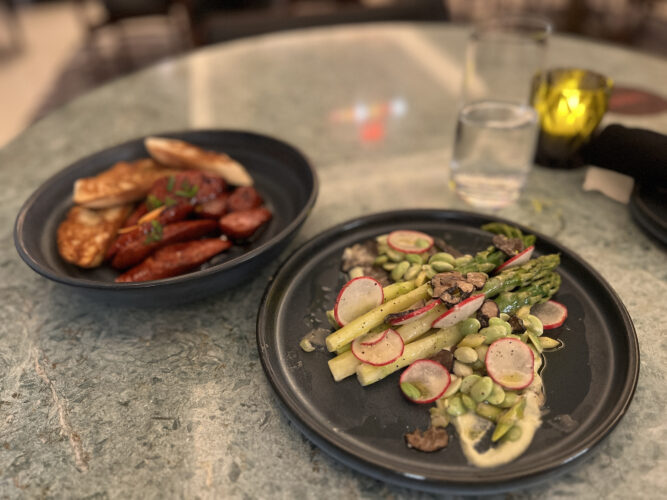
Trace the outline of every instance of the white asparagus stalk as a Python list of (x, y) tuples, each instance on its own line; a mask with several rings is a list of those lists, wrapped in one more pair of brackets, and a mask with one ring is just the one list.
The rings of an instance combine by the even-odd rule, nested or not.
[(338, 350), (356, 338), (366, 333), (375, 327), (383, 323), (385, 318), (389, 314), (396, 313), (401, 311), (418, 301), (430, 297), (430, 285), (427, 283), (410, 292), (399, 296), (375, 308), (352, 321), (326, 337), (326, 344), (327, 348), (330, 352)]
[(460, 322), (458, 324), (445, 328), (439, 330), (428, 336), (405, 345), (403, 355), (393, 362), (387, 365), (381, 366), (374, 366), (360, 362), (356, 370), (358, 380), (362, 386), (370, 385), (380, 380), (419, 359), (429, 358), (433, 356), (443, 349), (448, 348), (456, 344), (461, 339), (462, 335), (459, 329)]
[[(406, 345), (413, 341), (430, 330), (432, 322), (447, 309), (443, 303), (434, 308), (422, 317), (410, 323), (401, 326), (396, 329)], [(335, 381), (339, 381), (356, 373), (357, 366), (362, 363), (349, 351), (349, 348), (327, 362)]]

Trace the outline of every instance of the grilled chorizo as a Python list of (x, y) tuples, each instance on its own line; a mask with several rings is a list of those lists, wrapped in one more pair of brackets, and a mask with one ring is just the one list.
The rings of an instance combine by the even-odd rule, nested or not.
[(248, 210), (233, 212), (222, 217), (219, 221), (219, 225), (222, 232), (233, 239), (246, 239), (253, 235), (261, 226), (272, 218), (271, 212), (264, 207), (259, 207)]
[(158, 223), (148, 223), (151, 229), (142, 235), (142, 239), (135, 238), (118, 250), (111, 262), (112, 266), (117, 269), (124, 269), (136, 265), (156, 250), (169, 244), (196, 239), (214, 231), (217, 226), (215, 220), (203, 219), (199, 220), (177, 222), (163, 226)]
[(115, 282), (139, 282), (166, 278), (179, 275), (189, 271), (202, 264), (215, 255), (229, 248), (233, 244), (228, 240), (223, 240), (215, 238), (198, 240), (173, 244), (163, 247), (147, 258), (141, 263), (117, 277)]
[(263, 200), (257, 191), (251, 186), (244, 187), (238, 187), (229, 197), (227, 205), (228, 211), (231, 212), (248, 210), (259, 207), (263, 204)]

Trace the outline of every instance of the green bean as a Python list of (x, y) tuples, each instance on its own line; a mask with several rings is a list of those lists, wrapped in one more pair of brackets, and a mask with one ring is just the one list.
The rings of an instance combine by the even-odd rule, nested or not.
[(454, 267), (453, 265), (447, 262), (441, 261), (434, 261), (436, 262), (431, 262), (429, 265), (436, 271), (440, 273), (441, 272), (446, 272), (451, 271), (455, 268)]
[(486, 376), (474, 384), (470, 390), (470, 395), (477, 403), (481, 402), (485, 400), (490, 396), (493, 389), (493, 381), (490, 377)]
[(449, 400), (449, 404), (447, 408), (447, 413), (452, 416), (459, 416), (465, 414), (466, 410), (461, 399), (459, 395), (457, 395), (450, 399)]
[(478, 360), (477, 352), (473, 348), (464, 346), (465, 347), (458, 347), (454, 352), (454, 358), (463, 363), (469, 364), (473, 363)]
[(465, 336), (476, 333), (478, 332), (481, 326), (480, 322), (475, 318), (467, 318), (461, 322), (460, 329), (463, 335)]
[(469, 393), (473, 385), (483, 378), (477, 374), (471, 374), (463, 378), (461, 386), (460, 391), (467, 394)]

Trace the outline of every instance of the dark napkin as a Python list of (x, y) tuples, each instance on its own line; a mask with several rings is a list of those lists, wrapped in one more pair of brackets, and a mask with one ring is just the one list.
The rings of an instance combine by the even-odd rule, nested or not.
[(659, 133), (643, 129), (629, 128), (615, 124), (606, 127), (583, 148), (580, 153), (584, 163), (619, 172), (632, 177), (640, 183), (649, 183), (663, 185), (667, 185), (667, 136)]

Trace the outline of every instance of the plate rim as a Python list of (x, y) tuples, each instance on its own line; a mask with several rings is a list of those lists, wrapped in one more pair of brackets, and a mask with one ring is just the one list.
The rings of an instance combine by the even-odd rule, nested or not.
[[(256, 327), (257, 346), (262, 366), (280, 406), (287, 416), (303, 434), (331, 456), (348, 466), (355, 465), (358, 470), (372, 477), (400, 486), (438, 493), (452, 493), (481, 494), (493, 492), (503, 492), (533, 485), (563, 473), (590, 456), (612, 431), (627, 412), (635, 393), (638, 381), (640, 365), (640, 352), (635, 328), (627, 309), (609, 283), (579, 255), (550, 237), (509, 219), (486, 214), (437, 208), (423, 208), (378, 212), (350, 219), (321, 232), (301, 245), (278, 268), (266, 288), (257, 314)], [(349, 448), (333, 442), (311, 427), (303, 417), (307, 412), (290, 400), (291, 394), (285, 394), (285, 390), (275, 378), (276, 370), (268, 358), (265, 345), (266, 327), (272, 324), (267, 316), (269, 303), (279, 291), (281, 274), (307, 250), (341, 232), (348, 232), (373, 223), (391, 222), (391, 218), (408, 217), (433, 217), (429, 221), (435, 221), (437, 217), (455, 222), (463, 218), (483, 219), (485, 223), (495, 221), (511, 224), (535, 235), (539, 241), (555, 247), (586, 269), (612, 301), (623, 321), (622, 330), (629, 347), (627, 353), (628, 375), (605, 420), (594, 427), (585, 440), (579, 443), (575, 451), (569, 452), (567, 458), (519, 476), (512, 475), (474, 482), (463, 480), (446, 481), (430, 478), (414, 478), (392, 468), (368, 462)], [(487, 472), (495, 469), (479, 469)]]
[[(13, 231), (14, 246), (22, 260), (34, 271), (44, 277), (55, 282), (79, 288), (119, 292), (126, 290), (148, 289), (184, 283), (212, 276), (239, 266), (256, 257), (270, 251), (301, 226), (312, 210), (319, 194), (319, 179), (316, 171), (308, 157), (300, 150), (288, 142), (267, 135), (240, 129), (208, 129), (188, 129), (177, 131), (158, 132), (140, 136), (100, 149), (78, 159), (59, 170), (42, 182), (23, 203), (15, 219)], [(190, 136), (200, 134), (243, 136), (284, 147), (297, 156), (310, 173), (312, 188), (303, 207), (294, 219), (289, 222), (279, 233), (257, 247), (234, 258), (214, 266), (178, 276), (143, 282), (118, 283), (89, 280), (67, 276), (52, 272), (38, 261), (26, 247), (23, 234), (27, 212), (46, 191), (61, 178), (68, 177), (68, 174), (81, 168), (93, 158), (114, 149), (127, 147), (152, 136), (174, 138), (185, 140)]]

